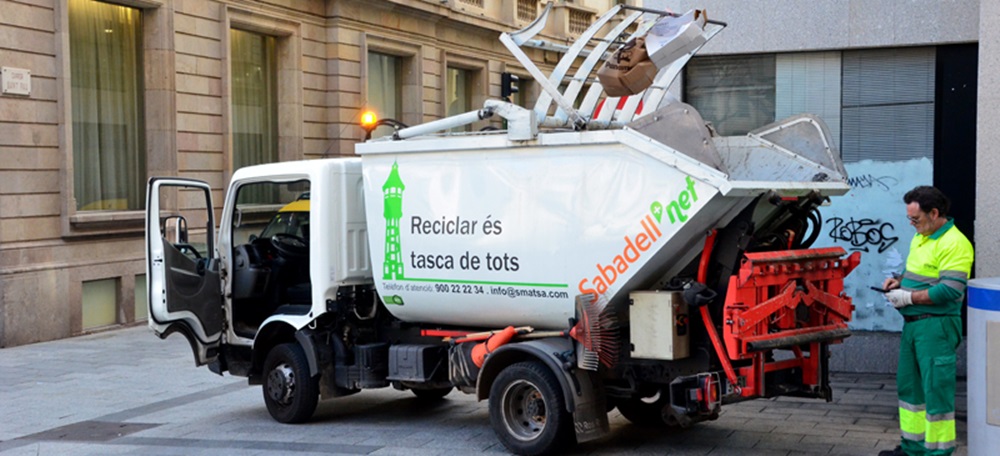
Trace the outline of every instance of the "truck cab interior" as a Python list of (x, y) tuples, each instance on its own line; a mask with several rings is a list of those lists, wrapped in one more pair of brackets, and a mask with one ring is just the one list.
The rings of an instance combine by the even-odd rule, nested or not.
[(233, 216), (232, 237), (232, 319), (234, 332), (243, 337), (253, 338), (262, 322), (273, 314), (308, 314), (311, 301), (311, 286), (309, 276), (310, 204), (307, 180), (291, 183), (251, 183), (239, 188)]

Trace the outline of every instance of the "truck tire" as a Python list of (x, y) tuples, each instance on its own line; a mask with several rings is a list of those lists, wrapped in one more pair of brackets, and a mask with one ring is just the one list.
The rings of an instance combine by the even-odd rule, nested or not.
[(645, 427), (664, 428), (668, 427), (662, 416), (662, 409), (668, 404), (665, 395), (660, 395), (659, 399), (649, 402), (643, 400), (644, 398), (635, 397), (627, 399), (622, 399), (617, 402), (617, 409), (628, 421), (635, 425)]
[(510, 452), (521, 455), (539, 455), (565, 449), (574, 444), (575, 440), (572, 417), (566, 410), (563, 395), (559, 383), (554, 374), (543, 364), (536, 362), (520, 362), (507, 367), (500, 372), (490, 389), (489, 406), (491, 424), (498, 438)]
[(429, 401), (442, 399), (452, 391), (453, 387), (448, 387), (421, 389), (413, 389), (411, 390), (416, 397), (422, 400), (427, 400)]
[(265, 362), (262, 389), (265, 403), (270, 414), (276, 421), (283, 423), (300, 423), (309, 419), (316, 409), (319, 393), (318, 377), (310, 377), (307, 359), (302, 347), (296, 343), (285, 343), (276, 346), (269, 352)]

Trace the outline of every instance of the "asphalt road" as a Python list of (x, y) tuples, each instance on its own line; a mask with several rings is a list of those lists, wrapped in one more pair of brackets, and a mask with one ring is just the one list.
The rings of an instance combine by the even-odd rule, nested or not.
[[(177, 334), (162, 342), (143, 326), (56, 341), (0, 350), (0, 453), (4, 455), (357, 455), (454, 455), (483, 453), (506, 454), (490, 428), (486, 404), (455, 390), (440, 402), (428, 404), (408, 393), (387, 389), (365, 391), (353, 396), (322, 402), (311, 423), (286, 426), (272, 421), (265, 408), (259, 387), (248, 387), (244, 378), (220, 377), (194, 365), (187, 342)], [(725, 407), (721, 419), (678, 431), (651, 430), (633, 426), (615, 411), (610, 414), (612, 433), (601, 440), (576, 446), (569, 454), (742, 455), (873, 455), (898, 444), (897, 403), (892, 376), (834, 374), (835, 402), (799, 399), (756, 400)], [(965, 384), (960, 382), (958, 406), (959, 456), (966, 455)]]

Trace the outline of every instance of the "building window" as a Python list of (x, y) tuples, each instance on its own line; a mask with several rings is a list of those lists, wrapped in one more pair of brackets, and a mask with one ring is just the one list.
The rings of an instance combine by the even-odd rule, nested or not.
[(86, 281), (82, 283), (81, 295), (82, 309), (82, 329), (86, 330), (118, 324), (118, 295), (119, 283), (118, 279), (101, 279), (103, 280)]
[(145, 274), (135, 275), (134, 290), (134, 317), (133, 321), (144, 321), (148, 319), (148, 314), (147, 283)]
[(512, 94), (511, 101), (514, 104), (531, 110), (534, 107), (527, 106), (531, 99), (531, 94), (528, 92), (532, 90), (532, 81), (529, 76), (518, 75), (518, 80), (515, 84), (517, 91)]
[(233, 148), (232, 163), (234, 170), (247, 166), (278, 161), (278, 121), (276, 75), (276, 38), (236, 29), (230, 29), (232, 86), (231, 84)]
[[(451, 116), (471, 111), (472, 103), (473, 71), (458, 68), (448, 67), (446, 75), (447, 79), (446, 92), (446, 115)], [(452, 131), (471, 131), (471, 125), (467, 125), (453, 129)]]
[[(379, 119), (388, 118), (402, 122), (402, 98), (403, 83), (402, 76), (402, 57), (374, 52), (368, 52), (367, 95), (367, 104), (369, 108), (374, 110)], [(381, 126), (372, 133), (374, 137), (390, 134), (393, 130), (391, 126)]]
[(895, 161), (933, 157), (934, 145), (935, 77), (936, 55), (934, 47), (848, 51), (843, 52), (843, 69), (842, 148), (844, 161), (851, 162), (867, 159), (874, 160)]
[(717, 132), (723, 136), (742, 135), (759, 127), (772, 123), (775, 119), (775, 55), (766, 55), (696, 57), (691, 60), (685, 70), (685, 83), (684, 92), (685, 100), (696, 108), (706, 120), (712, 122)]
[(775, 119), (784, 119), (791, 116), (803, 113), (815, 114), (825, 122), (832, 135), (831, 139), (839, 149), (841, 133), (841, 107), (842, 103), (841, 90), (841, 51), (825, 51), (823, 52), (803, 52), (776, 54)]
[(475, 6), (481, 8), (483, 8), (484, 4), (483, 0), (458, 0), (461, 2), (459, 3)]
[(69, 7), (70, 55), (72, 104), (74, 191), (76, 209), (82, 211), (105, 210), (142, 210), (145, 204), (144, 193), (146, 168), (141, 29), (141, 12), (137, 9), (88, 0), (70, 0)]

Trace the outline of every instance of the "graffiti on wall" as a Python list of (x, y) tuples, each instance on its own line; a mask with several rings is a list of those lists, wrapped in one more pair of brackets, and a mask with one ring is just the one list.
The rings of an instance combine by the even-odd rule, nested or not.
[(897, 311), (889, 304), (881, 293), (871, 290), (870, 286), (881, 286), (887, 277), (902, 271), (914, 230), (906, 218), (905, 205), (902, 201), (903, 195), (915, 186), (932, 183), (932, 163), (927, 158), (900, 162), (883, 162), (865, 161), (845, 164), (852, 190), (843, 196), (831, 198), (831, 205), (819, 208), (823, 218), (822, 234), (815, 243), (815, 247), (839, 246), (850, 252), (861, 251), (861, 263), (845, 280), (845, 293), (852, 297), (855, 311), (850, 327), (855, 330), (872, 330), (901, 331), (903, 322)]
[(848, 182), (854, 189), (860, 189), (875, 188), (886, 192), (890, 191), (893, 187), (897, 186), (899, 181), (895, 177), (886, 175), (880, 176), (876, 176), (869, 173), (857, 176), (850, 176)]
[(891, 246), (897, 242), (899, 238), (893, 235), (896, 228), (889, 222), (884, 222), (879, 219), (864, 218), (855, 220), (853, 216), (847, 220), (840, 217), (834, 217), (827, 220), (827, 225), (830, 229), (828, 234), (830, 238), (844, 244), (848, 244), (847, 250), (856, 251), (883, 253)]

